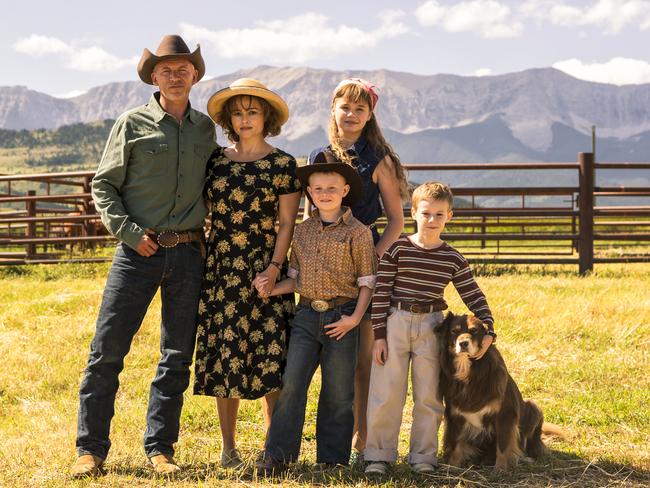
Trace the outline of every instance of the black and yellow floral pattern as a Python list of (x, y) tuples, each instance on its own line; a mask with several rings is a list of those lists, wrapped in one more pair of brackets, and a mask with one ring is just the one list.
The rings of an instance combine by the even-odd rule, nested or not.
[[(254, 399), (281, 388), (281, 373), (286, 354), (287, 327), (293, 312), (294, 303), (293, 294), (263, 299), (252, 289), (252, 278), (268, 266), (274, 249), (276, 236), (275, 222), (278, 214), (280, 195), (300, 191), (300, 183), (295, 174), (296, 162), (292, 156), (278, 149), (274, 150), (264, 158), (253, 162), (235, 162), (228, 159), (220, 148), (211, 155), (208, 167), (205, 195), (211, 209), (211, 228), (208, 238), (208, 251), (200, 300), (199, 304), (194, 393), (216, 397)], [(285, 265), (278, 280), (287, 276)]]

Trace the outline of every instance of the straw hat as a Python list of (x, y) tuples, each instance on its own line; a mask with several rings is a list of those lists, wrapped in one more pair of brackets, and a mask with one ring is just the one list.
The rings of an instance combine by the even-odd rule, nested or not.
[[(346, 181), (350, 188), (349, 193), (342, 199), (342, 205), (352, 207), (359, 199), (361, 195), (363, 186), (360, 176), (354, 167), (349, 164), (338, 161), (329, 161), (325, 152), (319, 152), (310, 164), (302, 166), (296, 168), (296, 174), (307, 197), (313, 203), (312, 199), (307, 190), (309, 183), (309, 178), (312, 174), (320, 172), (332, 172), (340, 174)], [(333, 154), (329, 154), (331, 159)]]
[(138, 75), (143, 82), (152, 85), (151, 75), (154, 68), (157, 63), (163, 60), (170, 59), (186, 59), (192, 63), (198, 72), (197, 82), (205, 75), (205, 64), (201, 54), (200, 47), (197, 43), (197, 49), (191, 53), (187, 45), (179, 35), (165, 35), (157, 49), (155, 54), (152, 53), (145, 47), (137, 68)]
[(210, 117), (216, 122), (219, 114), (227, 100), (235, 96), (242, 95), (247, 95), (259, 97), (265, 100), (276, 110), (279, 115), (281, 126), (287, 121), (289, 116), (289, 110), (285, 101), (277, 94), (267, 88), (264, 84), (257, 80), (250, 78), (241, 78), (231, 83), (228, 87), (220, 90), (213, 94), (208, 101), (207, 110)]

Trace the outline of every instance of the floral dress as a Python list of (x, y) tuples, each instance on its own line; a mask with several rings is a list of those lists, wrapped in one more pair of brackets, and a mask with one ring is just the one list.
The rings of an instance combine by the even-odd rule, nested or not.
[[(234, 162), (227, 158), (221, 148), (213, 153), (208, 164), (205, 194), (212, 211), (207, 257), (199, 305), (194, 393), (225, 398), (255, 399), (282, 388), (281, 376), (286, 353), (287, 329), (294, 310), (294, 294), (260, 298), (251, 285), (255, 275), (268, 267), (273, 254), (276, 238), (275, 222), (278, 215), (280, 195), (300, 191), (300, 184), (295, 172), (296, 162), (292, 156), (276, 148), (264, 158), (253, 162)], [(277, 281), (286, 277), (286, 266), (284, 266)]]

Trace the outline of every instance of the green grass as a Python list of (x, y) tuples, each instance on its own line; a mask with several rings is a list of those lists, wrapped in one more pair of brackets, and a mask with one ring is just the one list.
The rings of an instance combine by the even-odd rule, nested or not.
[[(496, 475), (488, 468), (458, 470), (444, 466), (434, 477), (413, 477), (402, 462), (393, 470), (393, 479), (381, 486), (581, 486), (647, 486), (650, 481), (650, 380), (647, 372), (650, 359), (650, 264), (631, 265), (598, 265), (592, 276), (578, 277), (574, 266), (480, 267), (478, 278), (495, 314), (499, 348), (525, 397), (535, 399), (549, 421), (559, 424), (569, 433), (569, 438), (551, 441), (552, 455), (532, 464), (522, 464), (510, 475)], [(147, 468), (141, 446), (149, 384), (154, 374), (158, 353), (160, 311), (157, 297), (132, 345), (121, 379), (111, 437), (113, 444), (107, 463), (108, 475), (95, 481), (71, 481), (66, 474), (75, 457), (74, 446), (78, 387), (89, 349), (108, 264), (91, 265), (58, 265), (0, 268), (0, 460), (0, 487), (141, 486), (205, 487), (244, 483), (253, 487), (264, 484), (249, 471), (237, 472), (218, 469), (220, 446), (219, 426), (213, 399), (187, 394), (176, 457), (184, 469), (183, 477), (170, 483), (157, 480)], [(349, 470), (323, 470), (315, 467), (315, 419), (318, 379), (310, 394), (301, 462), (280, 479), (269, 481), (281, 485), (372, 486), (360, 473)], [(242, 402), (238, 438), (242, 451), (251, 465), (263, 443), (262, 417), (259, 402)], [(400, 452), (406, 454), (411, 417), (409, 399), (401, 431)], [(465, 310), (455, 291), (448, 290), (448, 301), (456, 313)]]

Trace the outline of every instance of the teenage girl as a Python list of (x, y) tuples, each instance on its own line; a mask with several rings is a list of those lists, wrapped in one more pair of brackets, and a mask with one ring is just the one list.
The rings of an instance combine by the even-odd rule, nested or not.
[[(408, 198), (408, 187), (405, 172), (396, 153), (383, 137), (374, 112), (378, 101), (376, 86), (368, 81), (358, 78), (349, 78), (340, 82), (333, 92), (330, 121), (328, 131), (329, 146), (316, 148), (311, 154), (309, 160), (313, 160), (318, 153), (327, 150), (331, 151), (336, 159), (353, 165), (363, 181), (363, 191), (360, 198), (352, 208), (353, 215), (372, 230), (376, 252), (379, 258), (401, 234), (404, 223), (402, 201)], [(366, 425), (366, 413), (374, 337), (368, 313), (359, 325), (360, 344), (355, 376), (354, 425), (353, 450), (351, 463), (362, 461), (361, 454), (365, 448), (367, 432)], [(381, 237), (376, 228), (376, 221), (382, 214), (382, 203), (387, 219), (387, 224)], [(309, 216), (309, 204), (305, 213)]]

